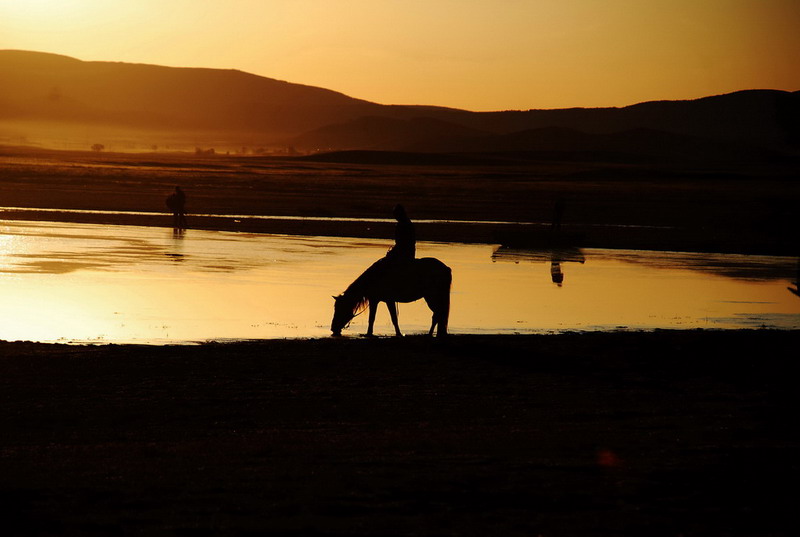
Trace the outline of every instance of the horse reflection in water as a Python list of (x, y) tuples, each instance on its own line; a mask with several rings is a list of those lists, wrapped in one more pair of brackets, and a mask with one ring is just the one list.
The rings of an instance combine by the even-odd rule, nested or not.
[(396, 302), (406, 303), (424, 299), (433, 313), (429, 335), (433, 335), (435, 329), (437, 337), (446, 336), (449, 316), (452, 275), (449, 267), (436, 258), (422, 258), (400, 264), (393, 264), (385, 258), (373, 264), (362, 274), (340, 295), (335, 297), (335, 306), (331, 329), (334, 336), (340, 336), (343, 329), (347, 327), (353, 318), (368, 308), (369, 314), (367, 336), (372, 336), (375, 317), (379, 303), (386, 302), (397, 337), (401, 336), (397, 316)]

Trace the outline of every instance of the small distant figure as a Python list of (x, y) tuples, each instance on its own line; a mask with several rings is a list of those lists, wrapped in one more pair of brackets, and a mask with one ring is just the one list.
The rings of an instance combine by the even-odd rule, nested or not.
[(395, 245), (387, 252), (386, 257), (391, 263), (396, 264), (411, 263), (415, 258), (415, 248), (416, 242), (415, 229), (413, 224), (407, 215), (405, 209), (402, 204), (397, 204), (393, 210), (393, 215), (397, 222), (395, 229)]
[(564, 275), (562, 271), (561, 266), (560, 260), (553, 259), (551, 262), (551, 267), (550, 269), (552, 282), (556, 284), (560, 287), (563, 285)]
[(176, 186), (174, 192), (167, 197), (166, 202), (167, 206), (173, 214), (173, 228), (177, 230), (185, 230), (187, 225), (186, 223), (185, 206), (186, 198), (185, 194), (179, 186)]

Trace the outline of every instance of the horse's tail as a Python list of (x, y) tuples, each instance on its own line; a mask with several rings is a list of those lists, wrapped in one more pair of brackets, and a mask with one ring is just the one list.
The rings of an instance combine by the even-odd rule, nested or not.
[(441, 305), (441, 309), (438, 315), (437, 337), (441, 337), (447, 335), (450, 307), (450, 297), (452, 282), (452, 270), (448, 267), (446, 267), (446, 274), (443, 280)]

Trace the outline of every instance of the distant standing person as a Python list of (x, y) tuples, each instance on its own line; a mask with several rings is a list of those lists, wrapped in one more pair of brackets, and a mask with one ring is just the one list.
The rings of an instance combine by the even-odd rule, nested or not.
[(560, 260), (553, 258), (551, 261), (551, 267), (550, 269), (552, 282), (556, 284), (560, 287), (563, 285), (564, 275), (562, 271), (561, 266)]
[(185, 208), (186, 196), (182, 189), (177, 185), (174, 192), (167, 197), (166, 202), (167, 207), (173, 212), (173, 227), (176, 229), (186, 229), (186, 223)]
[(413, 261), (415, 258), (415, 249), (416, 241), (414, 225), (407, 215), (403, 205), (397, 204), (393, 210), (393, 215), (397, 222), (395, 229), (395, 244), (387, 253), (386, 258), (393, 263), (404, 263)]

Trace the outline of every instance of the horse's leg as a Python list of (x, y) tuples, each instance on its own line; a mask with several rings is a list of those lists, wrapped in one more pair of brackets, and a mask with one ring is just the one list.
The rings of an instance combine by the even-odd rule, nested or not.
[(441, 307), (438, 312), (438, 324), (437, 337), (442, 337), (447, 335), (449, 319), (451, 298), (450, 294), (452, 282), (452, 272), (448, 269), (441, 283)]
[(386, 303), (389, 311), (392, 322), (394, 326), (397, 338), (402, 336), (402, 334), (399, 327), (397, 313), (396, 303), (391, 301), (387, 301)]
[(437, 317), (436, 313), (432, 313), (432, 322), (428, 335), (431, 336), (433, 335), (435, 328), (437, 324)]
[(433, 313), (432, 318), (432, 324), (430, 330), (429, 335), (433, 335), (435, 329), (438, 325), (437, 337), (439, 337), (447, 335), (447, 328), (449, 317), (450, 299), (448, 286), (448, 291), (446, 294), (442, 293), (430, 297), (426, 296), (425, 300), (429, 307)]
[(373, 328), (379, 302), (377, 301), (369, 300), (368, 327), (366, 335), (371, 337), (373, 334)]
[(442, 337), (447, 335), (450, 307), (450, 303), (449, 284), (447, 290), (442, 297), (442, 301), (438, 313), (438, 324), (437, 337)]
[(428, 335), (433, 336), (437, 324), (440, 324), (440, 317), (438, 311), (438, 307), (435, 301), (429, 297), (425, 295), (424, 299), (429, 308), (432, 312), (432, 323)]

